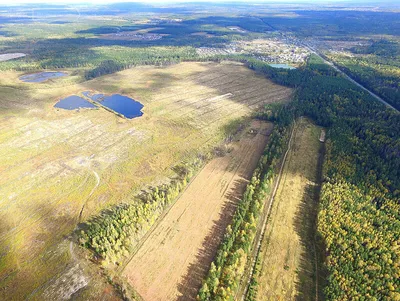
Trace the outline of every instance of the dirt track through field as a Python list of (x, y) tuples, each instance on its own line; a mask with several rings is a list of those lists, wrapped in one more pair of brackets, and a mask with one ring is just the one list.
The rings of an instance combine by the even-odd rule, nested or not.
[(227, 226), (231, 220), (236, 205), (239, 200), (252, 173), (262, 153), (272, 128), (271, 124), (258, 121), (252, 121), (251, 128), (256, 129), (257, 133), (250, 134), (247, 130), (239, 142), (232, 143), (234, 150), (223, 157), (217, 158), (208, 163), (143, 244), (126, 268), (124, 274), (135, 289), (146, 301), (166, 300), (194, 300), (203, 278), (206, 274)]
[(319, 295), (319, 289), (316, 281), (318, 277), (317, 252), (315, 244), (315, 226), (317, 213), (319, 186), (318, 170), (322, 165), (321, 144), (319, 140), (321, 129), (313, 124), (308, 120), (302, 117), (296, 124), (293, 139), (276, 193), (275, 201), (272, 206), (270, 217), (266, 225), (266, 230), (262, 241), (259, 255), (260, 263), (259, 267), (257, 294), (256, 301), (295, 300), (317, 300)]

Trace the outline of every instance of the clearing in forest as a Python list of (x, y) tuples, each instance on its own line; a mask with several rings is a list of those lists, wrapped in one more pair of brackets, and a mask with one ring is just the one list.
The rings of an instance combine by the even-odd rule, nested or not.
[(254, 170), (263, 151), (272, 128), (272, 124), (259, 121), (253, 121), (250, 128), (245, 131), (239, 141), (232, 143), (233, 151), (208, 163), (195, 178), (175, 204), (154, 229), (125, 269), (124, 273), (129, 282), (145, 301), (168, 300), (194, 300), (202, 280), (206, 274), (227, 226), (231, 221), (235, 207), (241, 196)]
[(316, 260), (315, 232), (319, 187), (319, 170), (322, 158), (322, 145), (319, 139), (321, 129), (305, 119), (300, 119), (296, 125), (292, 145), (282, 175), (261, 247), (259, 272), (257, 280), (258, 284), (257, 300), (307, 300), (315, 300), (317, 285), (315, 275), (317, 267)]

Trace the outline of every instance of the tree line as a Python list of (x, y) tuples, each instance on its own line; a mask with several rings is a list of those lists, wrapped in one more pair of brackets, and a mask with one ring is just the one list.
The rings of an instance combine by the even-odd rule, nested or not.
[[(328, 128), (326, 147), (326, 157), (323, 168), (324, 179), (321, 193), (318, 220), (318, 231), (326, 245), (325, 262), (329, 275), (324, 292), (327, 300), (400, 300), (400, 135), (398, 131), (400, 127), (400, 115), (397, 111), (387, 108), (361, 89), (347, 80), (315, 56), (311, 56), (306, 66), (296, 70), (274, 70), (260, 63), (249, 63), (250, 67), (265, 74), (279, 83), (297, 88), (295, 98), (292, 104), (297, 115), (304, 115), (310, 117), (318, 124)], [(258, 282), (255, 277), (252, 281), (247, 300), (254, 300)]]
[(251, 251), (253, 242), (256, 232), (258, 222), (264, 205), (264, 201), (272, 186), (275, 174), (289, 137), (289, 126), (293, 118), (290, 110), (286, 107), (279, 109), (279, 112), (268, 115), (264, 114), (262, 119), (268, 119), (275, 122), (275, 127), (270, 137), (270, 141), (266, 147), (263, 154), (242, 198), (237, 207), (231, 223), (227, 228), (223, 240), (218, 249), (217, 254), (198, 294), (197, 299), (202, 301), (209, 300), (232, 300), (241, 279)]
[(153, 224), (166, 207), (170, 205), (187, 185), (196, 170), (202, 166), (204, 158), (198, 158), (190, 163), (182, 164), (175, 168), (177, 172), (177, 177), (166, 184), (153, 188), (137, 197), (133, 201), (120, 204), (104, 211), (100, 215), (96, 216), (84, 224), (78, 233), (80, 245), (93, 251), (98, 260), (105, 264), (111, 263), (118, 264), (126, 257), (140, 239)]

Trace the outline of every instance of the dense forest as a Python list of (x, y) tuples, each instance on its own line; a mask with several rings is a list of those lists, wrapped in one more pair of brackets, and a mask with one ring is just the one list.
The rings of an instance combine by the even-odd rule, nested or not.
[[(249, 67), (264, 74), (278, 83), (297, 88), (295, 100), (281, 112), (266, 115), (264, 110), (257, 115), (261, 118), (274, 119), (277, 125), (269, 143), (238, 207), (232, 223), (227, 229), (226, 234), (198, 296), (199, 300), (230, 300), (234, 294), (240, 279), (249, 254), (263, 202), (271, 184), (288, 135), (288, 126), (294, 116), (307, 116), (328, 129), (327, 153), (324, 165), (324, 181), (321, 194), (318, 230), (326, 246), (326, 261), (329, 277), (325, 293), (327, 300), (354, 299), (364, 297), (374, 300), (399, 300), (400, 278), (400, 142), (398, 130), (400, 126), (400, 114), (394, 110), (388, 109), (365, 92), (347, 80), (315, 56), (311, 56), (306, 66), (297, 70), (275, 69), (264, 63), (246, 57), (233, 57), (229, 58), (246, 62)], [(159, 212), (174, 198), (180, 189), (174, 186), (156, 189), (146, 201), (114, 208), (112, 212), (90, 222), (86, 231), (81, 233), (81, 243), (95, 251), (102, 258), (113, 263), (132, 248), (126, 242), (126, 233), (141, 232), (143, 224), (152, 224), (153, 214), (143, 215), (144, 211)], [(256, 290), (256, 283), (252, 282), (249, 292)], [(137, 222), (138, 216), (149, 216), (141, 222)], [(125, 223), (134, 217), (135, 223)], [(252, 300), (250, 295), (246, 300)]]
[[(261, 213), (286, 147), (292, 121), (299, 116), (306, 116), (327, 129), (326, 151), (317, 228), (319, 237), (324, 243), (325, 251), (323, 255), (329, 276), (324, 291), (327, 300), (400, 300), (400, 112), (386, 107), (312, 54), (305, 65), (293, 70), (272, 68), (266, 63), (255, 58), (259, 53), (264, 60), (269, 54), (256, 51), (251, 55), (233, 51), (226, 54), (216, 51), (200, 56), (200, 47), (233, 49), (235, 41), (252, 41), (262, 39), (292, 43), (297, 46), (305, 44), (328, 50), (327, 57), (355, 80), (381, 97), (396, 108), (400, 110), (400, 20), (398, 11), (372, 11), (326, 7), (322, 9), (300, 5), (292, 9), (255, 5), (244, 6), (223, 4), (211, 14), (210, 6), (193, 3), (189, 7), (159, 8), (134, 4), (115, 4), (103, 7), (81, 8), (81, 13), (69, 6), (20, 8), (16, 6), (3, 6), (0, 18), (0, 54), (25, 53), (24, 57), (0, 62), (0, 71), (30, 71), (50, 69), (76, 68), (83, 76), (81, 80), (87, 80), (139, 65), (163, 66), (184, 61), (215, 61), (232, 60), (242, 62), (250, 68), (279, 84), (295, 88), (294, 100), (290, 104), (261, 108), (255, 117), (269, 120), (276, 123), (269, 142), (239, 204), (202, 286), (198, 293), (197, 300), (233, 300), (249, 259)], [(161, 186), (149, 188), (141, 195), (127, 197), (122, 204), (112, 207), (82, 224), (76, 234), (80, 245), (92, 251), (97, 261), (105, 264), (121, 264), (156, 220), (174, 201), (206, 159), (198, 157), (195, 161), (178, 166), (176, 178)], [(252, 277), (245, 301), (254, 301), (257, 289), (256, 279)], [(120, 40), (117, 34), (138, 32), (139, 38)], [(144, 36), (149, 33), (159, 37), (153, 40)], [(352, 49), (331, 44), (354, 45)]]
[(44, 69), (73, 68), (82, 67), (87, 69), (86, 77), (91, 78), (115, 72), (124, 69), (133, 67), (139, 65), (163, 65), (193, 59), (197, 57), (196, 50), (192, 47), (138, 47), (116, 46), (100, 46), (89, 49), (81, 46), (75, 45), (76, 41), (71, 43), (59, 41), (60, 46), (54, 46), (42, 51), (41, 49), (35, 50), (35, 54), (21, 59), (0, 62), (0, 70), (7, 70), (28, 71)]
[(283, 84), (288, 84), (283, 73), (292, 79), (290, 85), (297, 87), (296, 100), (292, 103), (298, 115), (304, 115), (313, 119), (319, 124), (329, 128), (326, 159), (324, 165), (324, 181), (320, 198), (320, 209), (318, 223), (318, 230), (326, 245), (326, 263), (329, 274), (328, 282), (325, 292), (326, 300), (352, 300), (365, 298), (369, 300), (400, 300), (400, 137), (398, 130), (400, 126), (400, 114), (396, 111), (387, 108), (325, 64), (317, 57), (311, 56), (306, 67), (300, 70), (276, 71), (260, 63), (249, 63), (250, 67), (260, 71)]
[(400, 45), (398, 42), (381, 39), (383, 40), (373, 41), (370, 45), (362, 47), (354, 47), (351, 50), (353, 54), (349, 55), (334, 53), (329, 54), (329, 58), (335, 62), (338, 66), (353, 78), (360, 83), (380, 96), (389, 103), (400, 110), (400, 83), (399, 79), (400, 71), (400, 62), (399, 58), (400, 50)]

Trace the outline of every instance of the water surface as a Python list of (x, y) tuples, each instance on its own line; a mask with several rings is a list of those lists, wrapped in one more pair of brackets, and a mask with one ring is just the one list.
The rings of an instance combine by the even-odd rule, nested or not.
[(270, 64), (268, 65), (274, 68), (278, 68), (289, 69), (296, 69), (296, 68), (287, 64)]
[(109, 96), (102, 94), (92, 94), (87, 91), (82, 93), (84, 96), (89, 98), (97, 102), (103, 106), (110, 109), (115, 112), (120, 114), (127, 118), (131, 119), (133, 118), (143, 116), (143, 112), (140, 111), (144, 106), (139, 102), (129, 97), (118, 94), (114, 94)]
[(43, 82), (49, 79), (54, 78), (60, 77), (68, 75), (66, 72), (62, 72), (44, 71), (46, 72), (41, 72), (37, 73), (24, 75), (18, 78), (22, 81), (25, 82), (35, 83), (39, 82)]
[(69, 110), (73, 110), (83, 108), (88, 108), (93, 109), (98, 107), (81, 97), (74, 95), (73, 95), (60, 100), (56, 105), (55, 103), (54, 107)]

